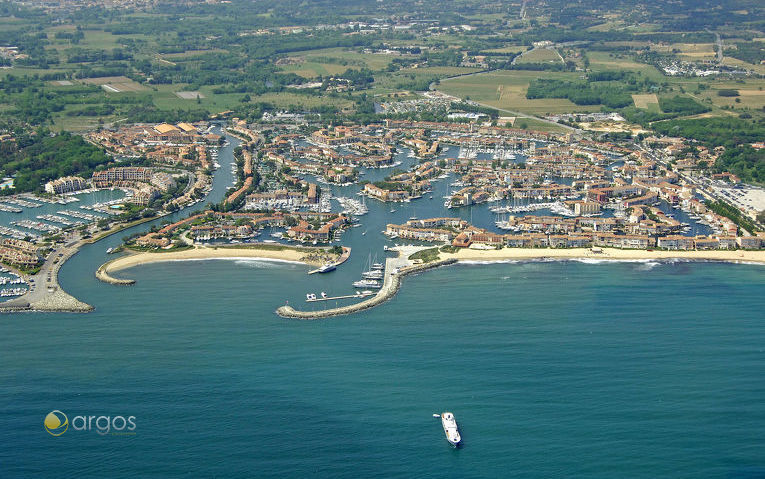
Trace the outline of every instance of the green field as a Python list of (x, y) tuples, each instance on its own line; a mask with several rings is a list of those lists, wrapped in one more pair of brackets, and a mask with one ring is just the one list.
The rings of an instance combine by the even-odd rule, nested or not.
[(387, 55), (361, 53), (351, 49), (339, 48), (330, 48), (291, 53), (289, 57), (294, 63), (280, 66), (281, 71), (294, 73), (307, 78), (314, 78), (320, 76), (334, 75), (344, 72), (350, 68), (354, 69), (367, 68), (371, 70), (381, 70), (387, 67), (394, 57)]
[(561, 63), (561, 59), (555, 50), (546, 48), (537, 48), (517, 58), (517, 63)]
[(499, 108), (541, 116), (548, 114), (572, 112), (591, 112), (601, 110), (598, 105), (579, 106), (566, 99), (538, 99), (530, 100), (525, 97), (530, 81), (540, 77), (567, 80), (577, 80), (582, 74), (571, 72), (502, 71), (495, 71), (442, 81), (438, 88), (445, 93)]

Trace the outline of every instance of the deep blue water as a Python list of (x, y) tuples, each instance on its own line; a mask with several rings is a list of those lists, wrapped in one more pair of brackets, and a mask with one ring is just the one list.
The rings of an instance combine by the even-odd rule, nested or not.
[[(765, 266), (710, 263), (618, 263), (542, 262), (454, 266), (407, 278), (397, 297), (382, 306), (356, 315), (311, 322), (280, 319), (273, 311), (286, 300), (301, 301), (305, 292), (345, 293), (367, 262), (367, 251), (381, 251), (386, 206), (370, 204), (370, 214), (342, 238), (355, 249), (351, 260), (332, 274), (306, 276), (307, 266), (254, 260), (222, 260), (156, 263), (123, 272), (138, 282), (130, 288), (100, 284), (92, 274), (122, 234), (85, 247), (61, 269), (62, 286), (97, 309), (92, 314), (19, 314), (0, 317), (0, 428), (0, 477), (650, 477), (765, 477), (765, 295)], [(136, 435), (107, 435), (71, 429), (55, 438), (43, 429), (43, 418), (54, 408), (74, 416), (136, 416)], [(464, 448), (449, 448), (434, 412), (454, 411), (462, 429)], [(423, 201), (398, 205), (395, 220), (432, 215), (438, 208)], [(218, 201), (232, 181), (228, 162), (222, 159), (211, 200)], [(480, 224), (492, 221), (485, 207), (450, 211)]]

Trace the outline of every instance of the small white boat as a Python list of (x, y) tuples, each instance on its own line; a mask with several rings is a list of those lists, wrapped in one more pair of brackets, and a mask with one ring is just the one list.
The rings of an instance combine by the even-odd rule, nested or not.
[(441, 415), (442, 424), (447, 441), (454, 446), (458, 446), (461, 442), (461, 438), (456, 421), (454, 415), (450, 412), (443, 412)]
[(364, 289), (364, 288), (368, 289), (371, 288), (375, 289), (379, 289), (383, 286), (379, 281), (368, 279), (363, 279), (353, 283), (354, 288)]
[(306, 294), (306, 300), (308, 301), (312, 301), (316, 300), (316, 295), (311, 293), (307, 293), (309, 294)]

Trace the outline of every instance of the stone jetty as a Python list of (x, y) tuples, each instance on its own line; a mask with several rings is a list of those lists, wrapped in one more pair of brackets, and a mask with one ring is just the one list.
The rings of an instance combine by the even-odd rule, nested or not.
[(135, 284), (135, 280), (129, 279), (124, 279), (112, 277), (108, 273), (109, 266), (116, 260), (111, 260), (101, 265), (97, 270), (95, 274), (96, 278), (103, 282), (116, 285), (131, 285)]
[(393, 297), (398, 291), (404, 276), (421, 272), (438, 267), (452, 264), (458, 262), (453, 259), (438, 261), (419, 265), (400, 267), (396, 272), (387, 273), (395, 268), (399, 258), (388, 258), (386, 262), (386, 275), (383, 286), (376, 295), (364, 301), (347, 306), (315, 311), (299, 311), (288, 305), (277, 308), (276, 313), (282, 317), (307, 320), (313, 320), (355, 313), (380, 305)]

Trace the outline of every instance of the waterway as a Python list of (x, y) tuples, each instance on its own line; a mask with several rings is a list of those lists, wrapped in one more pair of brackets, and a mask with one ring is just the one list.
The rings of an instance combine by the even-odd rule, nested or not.
[[(19, 313), (0, 317), (0, 385), (0, 426), (6, 435), (0, 443), (1, 477), (507, 477), (761, 477), (765, 472), (765, 388), (764, 267), (755, 265), (681, 262), (659, 263), (536, 262), (458, 265), (407, 278), (398, 296), (380, 307), (350, 316), (310, 322), (281, 319), (272, 311), (286, 300), (302, 303), (306, 291), (345, 294), (371, 255), (382, 255), (384, 223), (441, 215), (449, 178), (436, 185), (432, 198), (390, 206), (366, 200), (371, 212), (343, 236), (342, 243), (353, 247), (352, 259), (332, 274), (307, 276), (305, 265), (254, 260), (215, 260), (149, 264), (120, 273), (137, 280), (133, 287), (118, 287), (97, 282), (92, 273), (130, 230), (85, 247), (61, 268), (60, 280), (64, 289), (97, 309), (88, 315)], [(42, 420), (54, 408), (69, 416), (135, 416), (135, 434), (69, 429), (57, 438), (46, 433)], [(461, 427), (465, 446), (454, 450), (446, 442), (435, 412), (454, 411)], [(231, 146), (223, 149), (210, 200), (220, 200), (233, 179), (227, 161), (238, 142), (231, 138)], [(485, 206), (447, 211), (479, 224), (494, 222)], [(330, 187), (350, 197), (357, 187)]]

